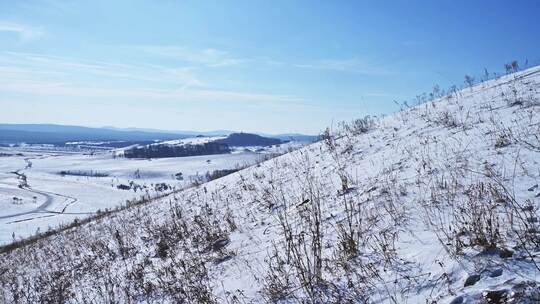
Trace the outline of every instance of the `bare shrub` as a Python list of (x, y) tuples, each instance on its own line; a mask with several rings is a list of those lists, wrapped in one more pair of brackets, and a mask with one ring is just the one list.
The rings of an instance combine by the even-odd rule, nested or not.
[(515, 60), (512, 61), (512, 62), (504, 64), (505, 70), (507, 74), (509, 74), (514, 73), (519, 71), (519, 65), (517, 61)]
[(502, 148), (508, 146), (512, 143), (511, 139), (511, 135), (506, 132), (502, 132), (497, 135), (494, 146), (497, 148)]
[(327, 147), (331, 151), (336, 149), (335, 139), (330, 130), (331, 129), (327, 127), (324, 131), (320, 136), (320, 137)]
[(509, 247), (514, 247), (529, 253), (532, 248), (540, 248), (540, 239), (538, 235), (538, 228), (535, 223), (530, 221), (531, 218), (537, 218), (536, 211), (530, 202), (519, 203), (513, 195), (498, 179), (497, 175), (493, 172), (489, 172), (486, 176), (488, 180), (480, 180), (467, 186), (463, 191), (463, 195), (459, 195), (455, 189), (459, 186), (455, 183), (449, 183), (453, 190), (445, 189), (433, 189), (431, 193), (431, 202), (426, 205), (426, 218), (437, 234), (441, 242), (449, 252), (455, 256), (462, 254), (465, 247), (479, 247), (486, 251), (505, 250)]
[[(496, 189), (491, 184), (479, 183), (471, 186), (465, 190), (466, 200), (457, 206), (454, 210), (454, 224), (451, 229), (455, 234), (458, 245), (471, 246), (478, 245), (487, 248), (496, 248), (500, 246), (504, 243), (503, 236), (501, 233), (500, 205), (500, 201), (495, 197), (496, 193)], [(468, 241), (463, 240), (468, 238)]]
[[(284, 282), (290, 282), (288, 273), (297, 280), (290, 284), (290, 289), (303, 290), (308, 298), (315, 302), (321, 299), (325, 280), (323, 276), (323, 242), (324, 232), (322, 223), (323, 219), (324, 200), (321, 185), (317, 179), (309, 170), (310, 166), (309, 159), (303, 158), (306, 169), (302, 178), (302, 185), (303, 192), (300, 201), (276, 201), (273, 205), (280, 206), (277, 210), (277, 217), (284, 239), (279, 244), (275, 244), (272, 252), (267, 260), (269, 268), (264, 284), (267, 298), (278, 298), (286, 295), (282, 293), (276, 293), (277, 287), (284, 285)], [(275, 281), (276, 277), (285, 276), (283, 282)], [(282, 196), (272, 196), (273, 199), (281, 200), (286, 197)]]
[(465, 84), (470, 88), (472, 89), (472, 85), (473, 86), (475, 82), (475, 78), (474, 77), (469, 75), (465, 75), (464, 80)]
[(441, 111), (435, 121), (440, 124), (446, 127), (451, 128), (455, 128), (459, 126), (459, 123), (457, 119), (454, 114), (448, 111)]
[(292, 294), (294, 283), (291, 276), (293, 275), (289, 265), (282, 255), (279, 253), (280, 251), (274, 242), (271, 254), (268, 256), (266, 261), (268, 266), (268, 270), (266, 274), (264, 283), (262, 290), (264, 297), (270, 302), (275, 302), (285, 299)]
[(356, 119), (351, 122), (352, 123), (344, 124), (344, 127), (345, 131), (349, 132), (354, 135), (358, 135), (369, 132), (371, 130), (376, 126), (376, 123), (374, 119), (370, 116), (365, 116), (364, 118)]

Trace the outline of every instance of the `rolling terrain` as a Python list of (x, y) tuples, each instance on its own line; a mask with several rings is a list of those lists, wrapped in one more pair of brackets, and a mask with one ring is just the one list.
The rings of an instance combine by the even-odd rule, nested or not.
[[(227, 154), (190, 156), (182, 157), (151, 159), (129, 159), (122, 156), (124, 149), (102, 150), (81, 148), (83, 150), (52, 146), (0, 147), (0, 246), (31, 236), (37, 232), (42, 232), (52, 227), (95, 215), (99, 212), (116, 208), (124, 204), (128, 201), (157, 196), (188, 187), (256, 163), (287, 151), (301, 147), (303, 143), (295, 142), (273, 147), (257, 148), (250, 150), (240, 149)], [(202, 138), (193, 138), (180, 141), (197, 142)]]
[(538, 303), (540, 299), (540, 229), (539, 225), (540, 187), (540, 68), (536, 67), (463, 89), (385, 117), (359, 119), (324, 133), (321, 141), (223, 177), (149, 201), (145, 200), (103, 215), (85, 223), (68, 226), (47, 236), (4, 249), (0, 257), (0, 298), (6, 302), (129, 303), (443, 303)]

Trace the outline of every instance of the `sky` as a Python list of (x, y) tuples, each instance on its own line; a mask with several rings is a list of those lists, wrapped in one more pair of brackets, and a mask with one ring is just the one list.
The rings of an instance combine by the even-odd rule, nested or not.
[(51, 0), (29, 1), (0, 0), (0, 123), (51, 123), (100, 127), (105, 126), (207, 131), (221, 129), (249, 132), (318, 134), (327, 126), (367, 115), (386, 115), (397, 110), (396, 103), (412, 99), (418, 94), (431, 91), (435, 84), (444, 87), (463, 84), (464, 74), (479, 76), (485, 71), (502, 73), (504, 63), (516, 60), (523, 66), (540, 64), (540, 1), (399, 1), (296, 1), (292, 0), (184, 1), (161, 0), (145, 1), (65, 1)]

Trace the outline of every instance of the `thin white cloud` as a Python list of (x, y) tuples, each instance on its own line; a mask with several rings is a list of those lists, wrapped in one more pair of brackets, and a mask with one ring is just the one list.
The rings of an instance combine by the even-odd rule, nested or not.
[(27, 94), (38, 96), (115, 98), (146, 100), (157, 100), (187, 102), (242, 102), (254, 104), (284, 104), (303, 103), (302, 99), (293, 96), (274, 94), (263, 94), (251, 92), (240, 92), (211, 89), (196, 77), (190, 69), (182, 68), (168, 68), (152, 65), (131, 65), (92, 61), (82, 61), (38, 54), (5, 52), (0, 54), (0, 71), (3, 79), (0, 83), (0, 92), (7, 92)]
[(43, 30), (37, 28), (24, 25), (15, 23), (7, 22), (0, 21), (0, 32), (13, 33), (19, 36), (19, 39), (23, 41), (27, 41), (35, 38), (43, 34)]
[(13, 73), (8, 73), (3, 76), (12, 76), (16, 74), (26, 73), (27, 76), (36, 73), (45, 73), (68, 76), (76, 74), (88, 77), (104, 77), (125, 80), (134, 80), (154, 83), (173, 84), (177, 86), (183, 87), (204, 86), (203, 82), (198, 79), (190, 69), (186, 68), (169, 68), (153, 65), (136, 65), (120, 64), (96, 61), (84, 61), (60, 57), (29, 53), (25, 53), (5, 52), (0, 58), (0, 69), (11, 69)]
[(190, 48), (177, 46), (138, 46), (139, 49), (147, 53), (158, 56), (166, 57), (193, 64), (198, 64), (210, 67), (223, 67), (241, 64), (248, 60), (233, 57), (228, 52), (210, 48), (199, 50), (195, 50)]
[(301, 64), (295, 64), (294, 66), (298, 68), (312, 69), (317, 70), (322, 70), (353, 73), (375, 75), (387, 74), (390, 73), (387, 69), (369, 64), (364, 61), (355, 58), (349, 59), (329, 59), (321, 60), (309, 63)]
[(229, 91), (193, 89), (186, 90), (182, 89), (165, 89), (161, 90), (155, 89), (131, 88), (108, 88), (77, 85), (61, 82), (37, 81), (13, 81), (0, 83), (0, 91), (6, 92), (25, 93), (30, 93), (34, 95), (42, 95), (72, 97), (118, 98), (136, 98), (140, 100), (162, 100), (186, 102), (242, 102), (258, 104), (269, 104), (300, 103), (304, 101), (302, 99), (292, 96)]

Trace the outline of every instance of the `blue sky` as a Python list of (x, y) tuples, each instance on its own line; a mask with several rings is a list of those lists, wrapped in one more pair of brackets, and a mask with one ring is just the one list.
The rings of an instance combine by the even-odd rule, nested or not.
[(409, 100), (438, 84), (443, 87), (462, 83), (464, 74), (481, 75), (485, 67), (491, 72), (502, 72), (504, 63), (514, 59), (531, 64), (540, 64), (540, 1), (183, 1), (23, 1), (0, 0), (0, 123), (52, 123), (80, 125), (202, 130), (225, 129), (274, 133), (290, 132), (317, 133), (330, 124), (366, 115), (380, 115), (397, 110), (393, 100)]

